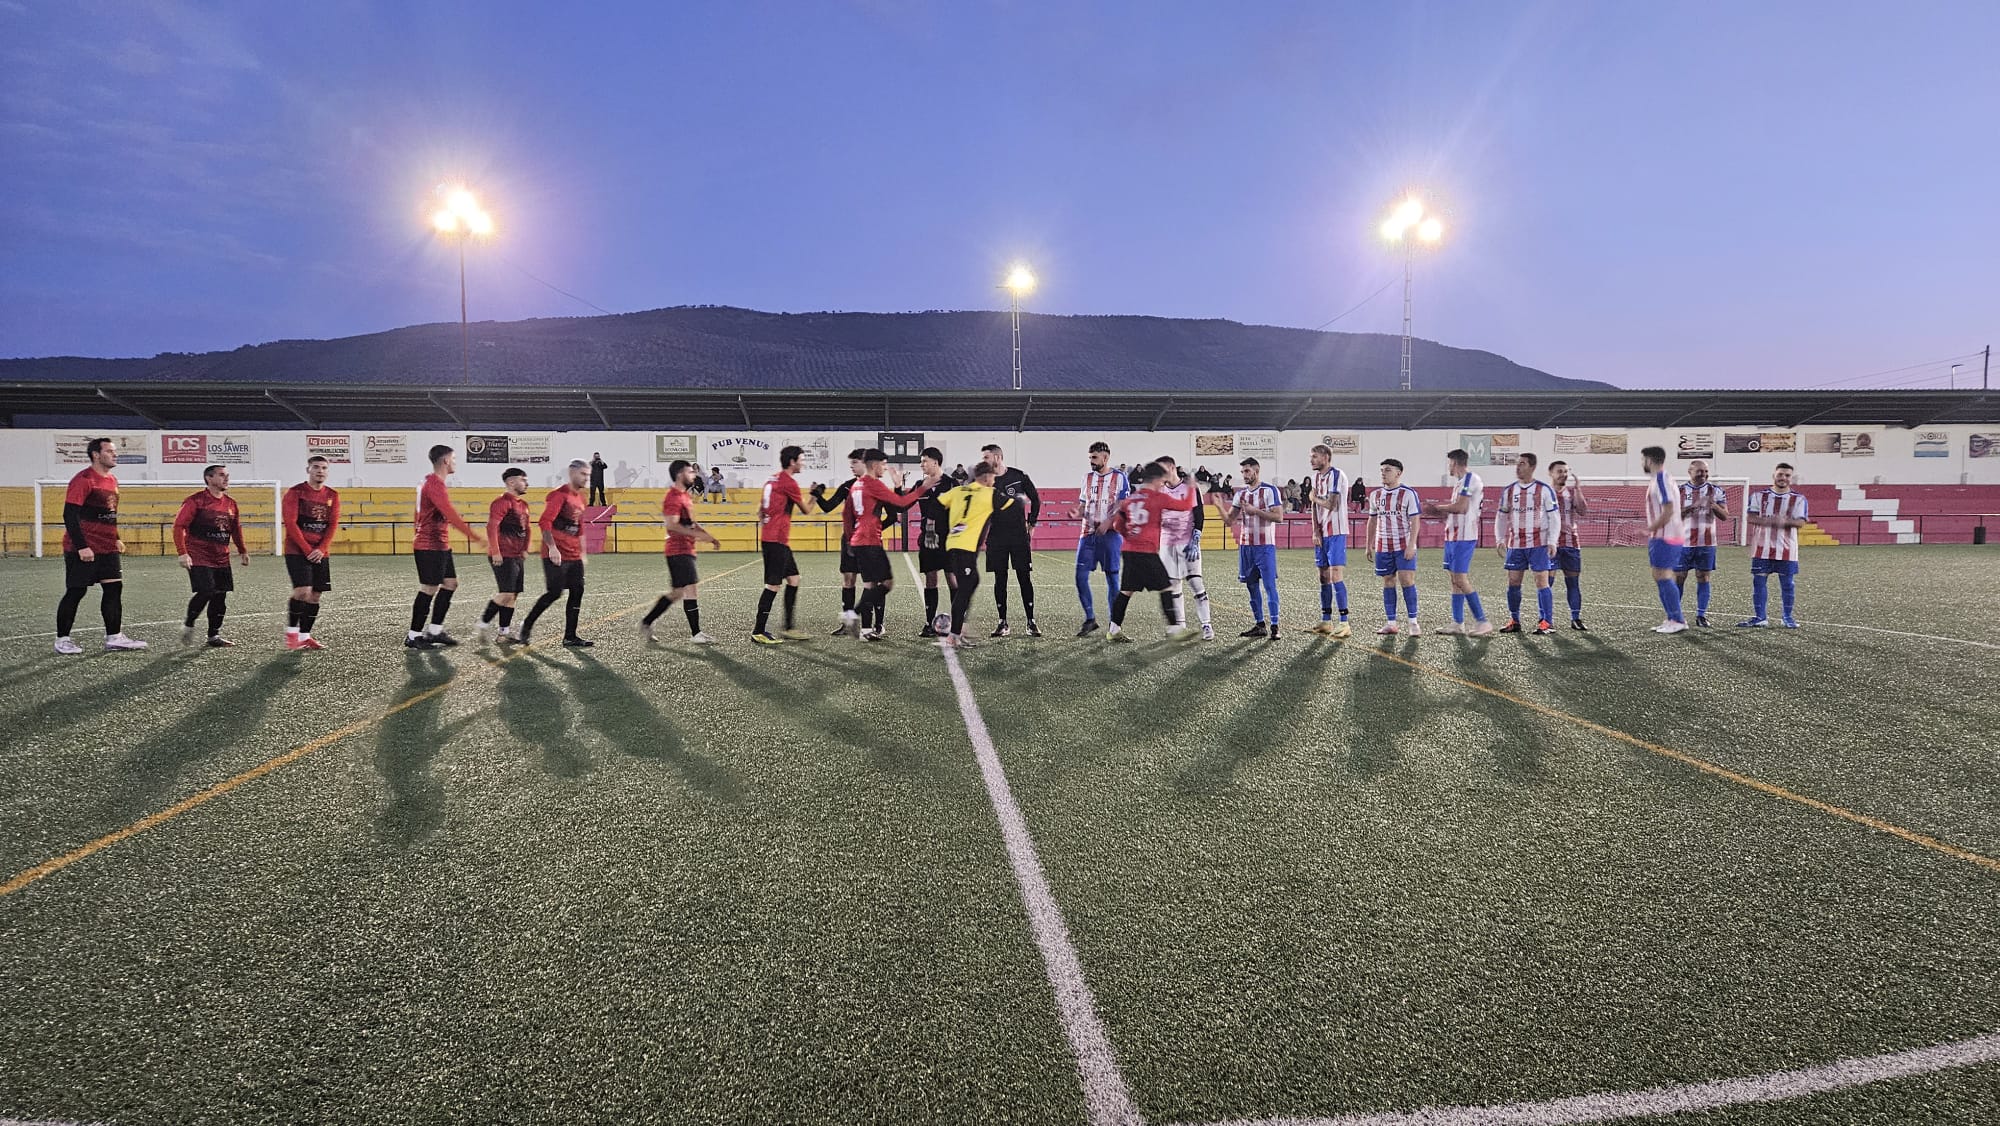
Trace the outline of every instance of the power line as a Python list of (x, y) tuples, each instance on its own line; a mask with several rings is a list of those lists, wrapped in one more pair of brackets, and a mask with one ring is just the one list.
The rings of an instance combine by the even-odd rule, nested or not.
[(588, 300), (561, 288), (539, 277), (510, 259), (502, 257), (502, 261), (530, 279), (555, 292), (606, 315), (614, 315), (612, 312)]
[(1976, 351), (1970, 353), (1878, 371), (1816, 385), (1820, 387), (1830, 388), (1885, 376), (1917, 371), (1928, 368), (1945, 367), (1948, 374), (1948, 368), (1951, 363), (1965, 361), (1980, 357), (1983, 353)]
[(1354, 306), (1316, 327), (1313, 331), (1321, 331), (1358, 310), (1391, 288), (1396, 284), (1396, 278), (1392, 280)]

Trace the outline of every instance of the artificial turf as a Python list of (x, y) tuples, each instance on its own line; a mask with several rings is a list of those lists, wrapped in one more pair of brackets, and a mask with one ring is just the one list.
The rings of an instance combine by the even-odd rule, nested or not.
[[(282, 652), (283, 569), (258, 558), (233, 597), (234, 651), (175, 650), (178, 624), (132, 626), (155, 650), (58, 659), (46, 647), (60, 564), (0, 563), (0, 881), (302, 745), (316, 750), (0, 899), (0, 1114), (112, 1122), (1082, 1121), (1077, 1075), (939, 653), (912, 640), (749, 645), (758, 569), (746, 555), (704, 558), (703, 626), (723, 644), (696, 650), (676, 610), (648, 649), (632, 629), (664, 573), (655, 557), (591, 560), (591, 651), (402, 650), (412, 576), (403, 559), (341, 559), (319, 628), (327, 653)], [(1219, 642), (1166, 642), (1150, 597), (1134, 600), (1132, 647), (1082, 639), (1069, 559), (1038, 556), (1040, 640), (1014, 636), (962, 657), (1138, 1107), (1152, 1123), (1511, 1102), (1758, 1074), (2000, 1031), (2000, 873), (1696, 769), (1578, 719), (1984, 855), (2000, 857), (2000, 651), (1935, 638), (1996, 641), (1991, 553), (1979, 548), (1919, 547), (1809, 552), (1798, 632), (1719, 629), (1663, 638), (1638, 552), (1590, 553), (1585, 635), (1378, 640), (1378, 581), (1354, 574), (1352, 641), (1316, 640), (1317, 585), (1304, 553), (1285, 555), (1285, 640), (1237, 641), (1248, 607), (1227, 552), (1209, 555)], [(1987, 1064), (1818, 1096), (1683, 1116), (1701, 1123), (1979, 1123), (2000, 1100), (2000, 1065)], [(186, 586), (169, 559), (128, 560), (130, 623), (177, 618)], [(837, 606), (831, 556), (807, 556), (803, 625), (824, 634)], [(1747, 564), (1726, 550), (1714, 617), (1731, 622), (1747, 609)], [(889, 629), (907, 639), (920, 623), (920, 595), (901, 570)], [(1434, 629), (1449, 604), (1433, 552), (1424, 554), (1424, 619)], [(452, 623), (467, 636), (487, 589), (469, 574)], [(1490, 611), (1505, 604), (1491, 551), (1476, 573)], [(992, 601), (981, 591), (971, 632), (991, 627)]]

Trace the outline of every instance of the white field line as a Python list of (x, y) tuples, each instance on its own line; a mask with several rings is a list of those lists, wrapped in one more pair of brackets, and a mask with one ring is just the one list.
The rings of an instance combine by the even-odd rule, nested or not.
[[(351, 605), (329, 602), (325, 617), (337, 624), (340, 614), (383, 609), (409, 609), (413, 603), (408, 599), (398, 602)], [(52, 623), (48, 628), (34, 633), (0, 637), (0, 644), (34, 640), (50, 642), (54, 639), (54, 628)], [(239, 611), (231, 607), (227, 620), (284, 616), (287, 611)], [(649, 593), (652, 588), (641, 590), (600, 592), (588, 589), (586, 597), (624, 598)], [(131, 629), (140, 629), (162, 626), (179, 627), (184, 619), (174, 619), (124, 623)], [(73, 631), (77, 635), (102, 633), (101, 621), (98, 625), (85, 626), (80, 623)], [(79, 609), (79, 620), (90, 615), (92, 608), (87, 600), (85, 605)], [(534, 592), (524, 592), (521, 597), (531, 606), (534, 600), (528, 596)], [(0, 1119), (0, 1126), (8, 1126), (7, 1120)]]
[[(1088, 1120), (1094, 1126), (1139, 1126), (1143, 1121), (1134, 1102), (1084, 976), (1064, 918), (1048, 884), (1024, 818), (1006, 780), (1005, 773), (955, 650), (945, 647), (941, 650), (1025, 907), (1030, 926), (1057, 1003), (1058, 1015), (1077, 1062)], [(913, 576), (921, 581), (914, 559), (905, 556)]]
[(1625, 1093), (1584, 1095), (1552, 1100), (1479, 1107), (1428, 1107), (1410, 1111), (1368, 1112), (1327, 1117), (1281, 1117), (1228, 1120), (1211, 1126), (1567, 1126), (1671, 1115), (1747, 1104), (1780, 1101), (1833, 1092), (1884, 1081), (2000, 1061), (2000, 1032), (1958, 1042), (1749, 1077), (1661, 1087)]

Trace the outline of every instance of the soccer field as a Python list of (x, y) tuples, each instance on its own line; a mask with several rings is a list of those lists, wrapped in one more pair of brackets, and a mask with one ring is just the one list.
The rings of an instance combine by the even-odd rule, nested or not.
[[(1318, 588), (1307, 553), (1284, 553), (1284, 640), (1236, 640), (1250, 618), (1231, 552), (1208, 557), (1219, 642), (1166, 641), (1152, 596), (1133, 600), (1130, 647), (1072, 637), (1081, 620), (1067, 554), (1038, 555), (1040, 640), (1017, 635), (962, 653), (963, 697), (943, 652), (917, 640), (922, 598), (901, 560), (884, 645), (828, 638), (764, 649), (746, 640), (761, 577), (750, 555), (703, 557), (702, 623), (722, 644), (694, 648), (677, 609), (648, 648), (633, 627), (665, 578), (655, 556), (593, 558), (582, 652), (544, 643), (511, 655), (468, 640), (491, 581), (470, 566), (450, 623), (467, 645), (438, 653), (402, 649), (414, 574), (403, 558), (339, 558), (318, 630), (329, 652), (283, 651), (283, 565), (256, 557), (232, 599), (233, 651), (176, 648), (187, 583), (170, 558), (127, 560), (126, 629), (153, 649), (65, 658), (49, 652), (59, 561), (0, 561), (0, 966), (0, 1116), (112, 1123), (731, 1122), (1570, 1123), (1679, 1111), (1678, 1124), (1992, 1123), (2000, 1100), (2000, 587), (1986, 547), (1878, 547), (1809, 551), (1800, 583), (1801, 631), (1728, 629), (1749, 608), (1748, 560), (1725, 548), (1712, 629), (1667, 637), (1640, 550), (1587, 551), (1586, 634), (1378, 639), (1379, 581), (1352, 571), (1353, 640), (1315, 638)], [(824, 636), (838, 611), (832, 555), (806, 555), (801, 625)], [(1437, 552), (1421, 558), (1424, 626), (1449, 620)], [(1490, 614), (1504, 607), (1504, 579), (1489, 549), (1474, 571)], [(995, 619), (988, 585), (967, 630), (983, 639)]]

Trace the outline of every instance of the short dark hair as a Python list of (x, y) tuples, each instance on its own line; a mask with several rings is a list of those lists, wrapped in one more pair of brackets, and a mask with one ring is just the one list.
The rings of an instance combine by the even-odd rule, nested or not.
[(1561, 459), (1550, 462), (1549, 467), (1551, 470), (1558, 466), (1567, 466), (1567, 462)]
[(1323, 453), (1331, 458), (1333, 452), (1329, 445), (1321, 443), (1313, 446), (1310, 452), (1315, 453)]
[(1177, 467), (1178, 463), (1172, 455), (1162, 455), (1154, 460), (1156, 463), (1164, 465)]
[(780, 469), (801, 458), (804, 452), (802, 447), (797, 445), (788, 445), (781, 448), (779, 455), (779, 463)]
[(1666, 461), (1666, 450), (1660, 446), (1648, 446), (1642, 448), (1641, 453), (1642, 458), (1661, 463)]
[(692, 462), (686, 459), (676, 459), (669, 464), (669, 479), (678, 484), (678, 480), (683, 471), (692, 466)]
[(1469, 454), (1465, 449), (1457, 448), (1448, 452), (1447, 457), (1449, 462), (1460, 465), (1469, 464)]
[(868, 452), (867, 448), (855, 448), (847, 455), (849, 460), (865, 459)]
[(95, 456), (102, 448), (115, 446), (114, 440), (110, 438), (94, 438), (88, 443), (87, 452), (88, 456)]
[(525, 479), (528, 475), (526, 471), (519, 467), (511, 467), (502, 472), (502, 477), (503, 483), (513, 478), (518, 477)]
[(888, 459), (885, 452), (878, 448), (869, 448), (864, 452), (863, 457), (864, 462), (870, 464), (884, 462)]
[(944, 458), (943, 452), (939, 448), (934, 447), (925, 447), (921, 452), (921, 457), (930, 459), (942, 466)]
[(226, 466), (219, 464), (212, 464), (205, 467), (203, 471), (204, 480), (219, 470), (226, 470)]
[(1261, 468), (1260, 463), (1255, 457), (1245, 457), (1239, 464), (1240, 467), (1247, 467), (1256, 466)]
[(1773, 469), (1782, 469), (1795, 471), (1795, 468), (1790, 463), (1780, 462), (1775, 465)]
[(994, 472), (992, 464), (983, 460), (980, 460), (975, 462), (970, 471), (973, 477), (984, 476), (992, 476)]
[(441, 444), (432, 446), (429, 451), (429, 462), (434, 466), (447, 456), (454, 452), (454, 448), (450, 446)]
[(993, 444), (989, 443), (981, 447), (981, 452), (984, 453), (990, 452), (1004, 454), (1004, 452), (998, 444)]
[(323, 455), (314, 455), (309, 457), (307, 463), (309, 466), (315, 463), (330, 463), (328, 458)]
[(1099, 440), (1092, 443), (1088, 449), (1088, 453), (1094, 453), (1101, 452), (1109, 454), (1111, 449), (1108, 443), (1102, 440)]
[(1166, 476), (1166, 468), (1158, 462), (1154, 461), (1135, 467), (1131, 472), (1132, 479), (1139, 484), (1162, 479)]
[(1538, 467), (1538, 455), (1532, 452), (1528, 452), (1524, 451), (1517, 454), (1517, 460), (1526, 463), (1532, 468)]
[(1400, 460), (1393, 458), (1386, 458), (1380, 464), (1381, 467), (1392, 467), (1400, 472), (1404, 470), (1404, 465)]

